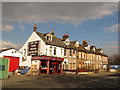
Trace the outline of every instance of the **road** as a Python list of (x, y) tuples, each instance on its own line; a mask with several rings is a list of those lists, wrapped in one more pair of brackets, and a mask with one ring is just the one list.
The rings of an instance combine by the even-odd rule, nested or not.
[(60, 74), (44, 75), (33, 76), (19, 75), (20, 76), (16, 75), (12, 76), (8, 79), (6, 79), (2, 80), (2, 88), (118, 88), (118, 84), (119, 84), (118, 80), (120, 80), (119, 75), (120, 77), (120, 74), (118, 73), (111, 73), (107, 72), (105, 73), (91, 74), (87, 75), (75, 74)]

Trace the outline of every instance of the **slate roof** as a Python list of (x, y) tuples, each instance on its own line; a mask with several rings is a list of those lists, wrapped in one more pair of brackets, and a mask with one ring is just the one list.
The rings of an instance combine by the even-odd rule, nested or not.
[(48, 40), (45, 39), (47, 38), (42, 37), (47, 34), (49, 33), (42, 34), (44, 33), (37, 32), (36, 33), (46, 44), (56, 46), (60, 47), (64, 47), (64, 46), (60, 40), (55, 36), (53, 35), (52, 41)]
[(74, 44), (78, 41), (70, 41)]
[(93, 49), (94, 47), (97, 48), (93, 45), (89, 47), (91, 48), (89, 49)]
[[(8, 50), (14, 49), (19, 52), (17, 49), (13, 48), (6, 48), (8, 49), (4, 49), (0, 50), (0, 53)], [(20, 51), (20, 53), (21, 53), (21, 52)]]
[(88, 50), (87, 50), (82, 46), (84, 45), (79, 44), (79, 47), (76, 49), (79, 51), (83, 51), (88, 52)]

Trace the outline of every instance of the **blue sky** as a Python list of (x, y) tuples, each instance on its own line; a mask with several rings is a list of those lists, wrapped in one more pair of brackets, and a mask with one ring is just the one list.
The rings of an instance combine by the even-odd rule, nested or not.
[(56, 36), (60, 38), (62, 38), (63, 34), (67, 32), (69, 36), (71, 41), (78, 40), (80, 44), (84, 40), (88, 40), (90, 45), (93, 44), (98, 48), (103, 48), (106, 54), (111, 55), (117, 53), (118, 47), (117, 48), (118, 40), (118, 33), (117, 29), (118, 23), (118, 16), (117, 3), (26, 3), (22, 2), (24, 3), (3, 3), (2, 9), (3, 11), (3, 24), (2, 39), (4, 48), (6, 48), (13, 47), (18, 48), (26, 42), (26, 41), (32, 33), (33, 32), (34, 24), (37, 24), (38, 30), (39, 32), (43, 33), (52, 32), (53, 29), (54, 31)]

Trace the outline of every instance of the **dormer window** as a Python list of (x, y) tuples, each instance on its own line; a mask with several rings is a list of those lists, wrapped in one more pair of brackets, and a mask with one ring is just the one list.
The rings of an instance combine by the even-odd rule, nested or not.
[(51, 36), (47, 36), (47, 40), (48, 40), (52, 41), (52, 37)]
[(65, 43), (66, 45), (70, 45), (70, 40), (68, 39), (66, 39)]

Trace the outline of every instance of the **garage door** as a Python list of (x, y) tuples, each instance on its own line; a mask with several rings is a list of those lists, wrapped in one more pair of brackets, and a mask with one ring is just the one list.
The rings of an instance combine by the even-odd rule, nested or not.
[(6, 58), (10, 58), (9, 71), (10, 72), (15, 71), (19, 66), (19, 57), (15, 57), (7, 56), (3, 56)]

